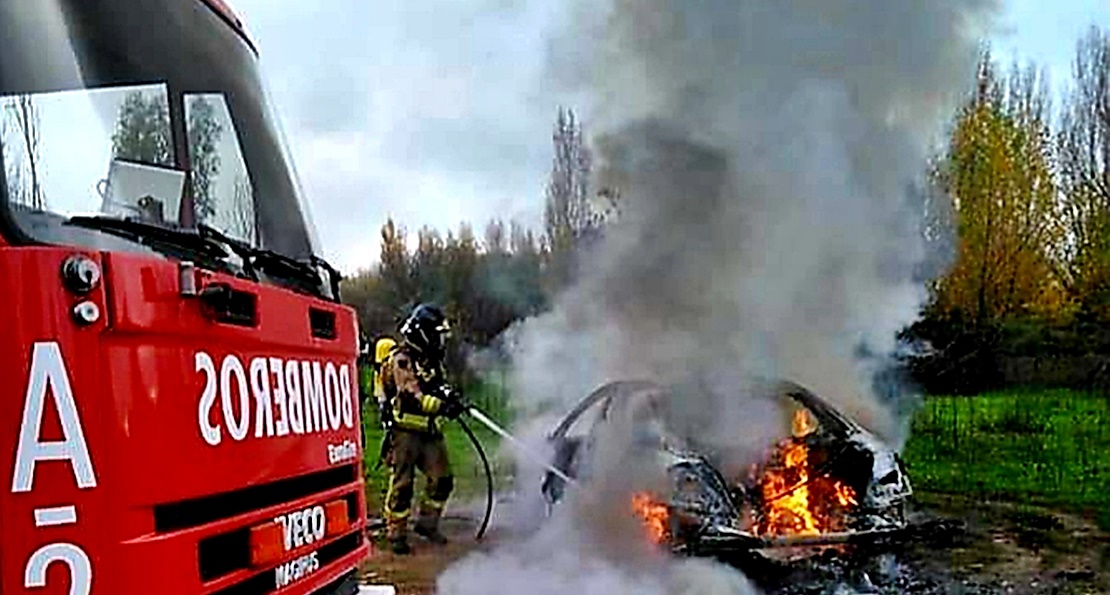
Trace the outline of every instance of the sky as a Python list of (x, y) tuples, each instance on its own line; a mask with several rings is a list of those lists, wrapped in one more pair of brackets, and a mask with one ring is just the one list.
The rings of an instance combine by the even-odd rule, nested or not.
[[(232, 4), (261, 50), (262, 69), (283, 124), (326, 258), (348, 274), (373, 265), (378, 255), (378, 231), (388, 216), (412, 232), (425, 224), (445, 231), (470, 221), (479, 235), (489, 219), (515, 220), (536, 227), (541, 225), (544, 186), (551, 159), (551, 128), (559, 105), (576, 108), (575, 98), (556, 94), (544, 75), (553, 48), (546, 41), (561, 23), (560, 3), (517, 0), (380, 0), (371, 3), (364, 0), (234, 0)], [(990, 41), (1002, 62), (1033, 60), (1046, 69), (1055, 90), (1067, 83), (1076, 40), (1093, 24), (1110, 28), (1110, 4), (1103, 0), (1006, 0), (1000, 28)]]

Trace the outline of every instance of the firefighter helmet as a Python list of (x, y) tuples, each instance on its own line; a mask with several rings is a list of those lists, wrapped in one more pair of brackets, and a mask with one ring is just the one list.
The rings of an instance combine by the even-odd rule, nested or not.
[(435, 359), (442, 357), (450, 328), (443, 311), (437, 306), (429, 304), (419, 304), (412, 311), (400, 328), (400, 334), (405, 344), (424, 358)]
[(375, 345), (375, 349), (374, 366), (379, 371), (382, 364), (392, 353), (396, 347), (396, 342), (391, 338), (385, 337), (378, 340)]

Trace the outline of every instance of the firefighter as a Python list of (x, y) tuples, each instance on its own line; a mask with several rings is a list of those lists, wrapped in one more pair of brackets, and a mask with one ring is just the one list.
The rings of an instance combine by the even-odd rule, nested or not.
[(383, 432), (376, 469), (381, 467), (388, 457), (393, 438), (392, 428), (393, 424), (392, 407), (391, 401), (386, 394), (383, 383), (384, 369), (390, 356), (396, 348), (396, 343), (392, 338), (384, 337), (376, 340), (373, 360), (367, 365), (368, 373), (363, 375), (364, 385), (369, 386), (368, 394), (373, 394)]
[(382, 338), (377, 344), (376, 355), (382, 356), (380, 382), (374, 382), (383, 420), (388, 419), (387, 446), (382, 449), (391, 470), (384, 511), (389, 539), (395, 554), (410, 553), (407, 535), (417, 469), (425, 475), (426, 481), (414, 529), (417, 534), (435, 544), (445, 544), (447, 540), (439, 530), (439, 521), (446, 503), (453, 489), (453, 478), (442, 429), (442, 417), (455, 418), (463, 412), (464, 406), (455, 391), (447, 385), (443, 359), (449, 327), (441, 310), (433, 305), (421, 304), (415, 308), (399, 329), (400, 342)]
[(392, 338), (384, 337), (378, 339), (375, 343), (374, 359), (370, 367), (372, 371), (372, 392), (377, 402), (383, 427), (386, 427), (391, 420), (389, 414), (389, 404), (384, 391), (383, 382), (383, 368), (389, 357), (396, 348), (396, 343)]

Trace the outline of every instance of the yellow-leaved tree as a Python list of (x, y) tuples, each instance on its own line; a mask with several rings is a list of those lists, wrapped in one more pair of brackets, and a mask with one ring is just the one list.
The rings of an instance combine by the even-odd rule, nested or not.
[(978, 326), (1018, 317), (1058, 318), (1065, 315), (1064, 289), (1058, 274), (1064, 235), (1060, 220), (1045, 85), (1032, 69), (1014, 71), (1008, 78), (999, 77), (989, 52), (984, 52), (979, 64), (976, 93), (960, 110), (950, 137), (947, 153), (933, 171), (955, 228), (954, 259), (947, 274), (934, 282), (935, 312), (943, 316), (956, 314)]

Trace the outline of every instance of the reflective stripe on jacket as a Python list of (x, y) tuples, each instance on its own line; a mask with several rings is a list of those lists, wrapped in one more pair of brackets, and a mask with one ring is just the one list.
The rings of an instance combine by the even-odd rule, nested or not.
[[(436, 397), (428, 395), (415, 396), (411, 395), (403, 395), (394, 399), (393, 411), (396, 425), (401, 428), (415, 431), (432, 432), (439, 432), (442, 427), (440, 420), (436, 415), (442, 406), (442, 400)], [(419, 402), (420, 413), (413, 411), (414, 400)]]

